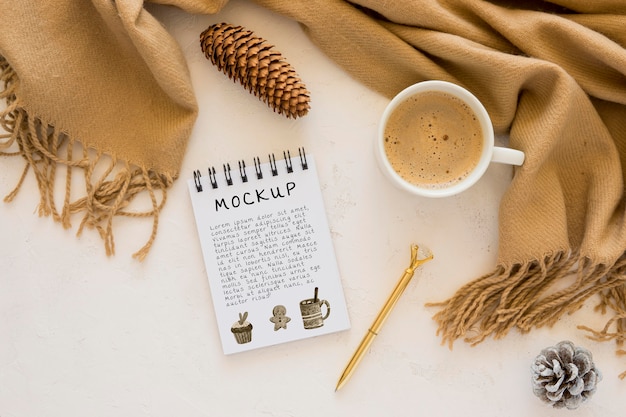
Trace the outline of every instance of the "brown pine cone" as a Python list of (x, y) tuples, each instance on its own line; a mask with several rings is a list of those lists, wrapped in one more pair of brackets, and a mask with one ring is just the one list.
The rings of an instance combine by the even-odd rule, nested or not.
[(242, 27), (224, 23), (219, 23), (208, 27), (200, 36), (200, 42), (202, 50), (207, 58), (231, 79), (238, 81), (250, 92), (258, 97), (275, 111), (290, 118), (296, 118), (306, 115), (310, 107), (309, 93), (305, 85), (291, 66), (273, 46)]

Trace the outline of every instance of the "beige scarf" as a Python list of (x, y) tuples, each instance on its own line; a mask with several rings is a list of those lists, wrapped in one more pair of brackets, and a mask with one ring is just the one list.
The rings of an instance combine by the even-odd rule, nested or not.
[(589, 334), (600, 340), (615, 340), (620, 347), (626, 337), (626, 229), (623, 167), (626, 162), (626, 5), (622, 0), (560, 0), (553, 3), (537, 1), (528, 2), (460, 0), (384, 1), (369, 0), (327, 1), (256, 0), (262, 5), (297, 20), (321, 49), (363, 83), (390, 97), (410, 84), (427, 79), (441, 79), (459, 83), (475, 93), (488, 109), (498, 133), (510, 133), (510, 145), (526, 152), (526, 163), (517, 172), (501, 203), (498, 263), (492, 272), (463, 286), (448, 300), (437, 305), (441, 309), (435, 316), (443, 340), (451, 345), (458, 338), (477, 344), (488, 336), (501, 337), (515, 327), (524, 333), (536, 327), (554, 324), (563, 314), (574, 312), (592, 296), (598, 296), (600, 310), (612, 313), (605, 328)]
[[(459, 83), (475, 93), (488, 109), (498, 133), (510, 133), (511, 145), (526, 152), (525, 166), (517, 170), (500, 207), (500, 243), (498, 261), (493, 271), (459, 289), (435, 314), (444, 341), (451, 343), (460, 338), (476, 344), (488, 336), (501, 337), (515, 327), (523, 332), (553, 323), (594, 296), (600, 300), (599, 309), (612, 315), (605, 328), (589, 334), (600, 340), (615, 340), (620, 347), (626, 337), (626, 229), (623, 168), (626, 160), (626, 4), (621, 0), (559, 0), (555, 3), (460, 0), (387, 1), (361, 0), (352, 3), (341, 0), (256, 0), (261, 5), (296, 20), (321, 49), (364, 84), (390, 97), (412, 83), (427, 79), (441, 79)], [(196, 108), (182, 54), (164, 30), (142, 7), (142, 0), (111, 2), (105, 0), (40, 2), (4, 2), (0, 16), (0, 63), (9, 108), (0, 117), (9, 134), (0, 142), (3, 149), (17, 148), (37, 178), (42, 198), (41, 211), (68, 225), (71, 214), (82, 213), (82, 225), (98, 228), (112, 252), (112, 220), (115, 215), (139, 215), (125, 209), (136, 195), (147, 192), (150, 207), (143, 215), (154, 216), (153, 235), (138, 256), (144, 256), (156, 231), (158, 216), (167, 189), (177, 176)], [(216, 13), (227, 0), (173, 0), (169, 2), (195, 13)], [(66, 171), (67, 192), (61, 212), (56, 210), (51, 189), (59, 165), (72, 167)], [(85, 195), (71, 199), (74, 169), (84, 171)], [(104, 156), (110, 159), (98, 170)]]
[[(145, 257), (156, 235), (159, 212), (166, 200), (167, 190), (177, 178), (189, 135), (197, 114), (197, 108), (184, 58), (177, 45), (161, 24), (145, 11), (141, 0), (128, 0), (123, 2), (70, 0), (42, 1), (23, 0), (0, 2), (0, 92), (0, 96), (6, 100), (7, 108), (0, 112), (0, 122), (8, 133), (0, 137), (0, 153), (21, 155), (26, 162), (25, 169), (16, 189), (4, 199), (13, 200), (28, 170), (34, 173), (41, 197), (39, 215), (49, 215), (69, 228), (72, 217), (80, 216), (79, 233), (86, 227), (96, 228), (104, 240), (107, 253), (114, 252), (113, 221), (116, 216), (149, 217), (153, 219), (152, 233), (148, 234), (146, 245), (135, 254), (140, 260)], [(55, 189), (65, 190), (63, 201), (55, 201)]]

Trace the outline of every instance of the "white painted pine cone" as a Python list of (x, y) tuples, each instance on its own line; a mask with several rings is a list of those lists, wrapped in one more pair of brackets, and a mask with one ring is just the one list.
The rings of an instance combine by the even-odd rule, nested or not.
[(591, 353), (586, 349), (574, 346), (571, 341), (563, 341), (554, 346), (543, 349), (531, 366), (533, 390), (536, 396), (556, 408), (562, 408), (575, 409), (589, 398), (596, 390), (597, 384), (602, 378), (600, 371), (595, 367)]

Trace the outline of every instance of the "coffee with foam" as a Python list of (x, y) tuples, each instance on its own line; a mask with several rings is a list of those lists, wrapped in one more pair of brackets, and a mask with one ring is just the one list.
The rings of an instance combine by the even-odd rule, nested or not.
[(450, 187), (466, 178), (479, 163), (483, 149), (483, 133), (480, 122), (471, 108), (459, 98), (442, 91), (423, 91), (413, 95), (398, 105), (388, 119), (384, 133), (384, 148), (389, 162), (395, 171), (408, 182), (424, 188), (436, 189)]

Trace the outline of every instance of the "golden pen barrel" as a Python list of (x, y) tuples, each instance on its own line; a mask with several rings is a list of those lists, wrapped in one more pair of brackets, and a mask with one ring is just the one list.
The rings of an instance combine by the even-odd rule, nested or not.
[(412, 269), (407, 269), (388, 298), (386, 302), (378, 314), (378, 315), (372, 324), (370, 330), (377, 334), (383, 325), (392, 310), (395, 306), (411, 280), (413, 276), (414, 270)]
[(357, 349), (350, 360), (343, 372), (336, 386), (335, 391), (339, 390), (349, 379), (356, 368), (358, 364), (364, 355), (366, 351), (377, 334), (368, 329), (368, 331), (363, 338)]
[(410, 267), (406, 269), (403, 275), (400, 279), (370, 328), (359, 345), (338, 381), (335, 391), (339, 390), (347, 381), (350, 377), (366, 351), (379, 331), (402, 294), (411, 280), (417, 267), (433, 258), (432, 254), (422, 259), (418, 259), (418, 245), (412, 245), (411, 250), (411, 262)]

